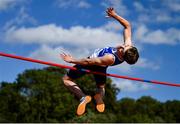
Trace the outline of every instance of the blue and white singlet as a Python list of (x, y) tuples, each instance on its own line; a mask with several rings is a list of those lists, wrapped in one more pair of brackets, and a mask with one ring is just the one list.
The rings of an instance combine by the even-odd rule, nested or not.
[(101, 57), (105, 55), (106, 54), (110, 54), (114, 56), (114, 62), (111, 66), (117, 65), (122, 63), (124, 61), (120, 59), (117, 54), (117, 48), (113, 47), (106, 47), (104, 48), (96, 49), (92, 55), (91, 54), (90, 58), (99, 57)]

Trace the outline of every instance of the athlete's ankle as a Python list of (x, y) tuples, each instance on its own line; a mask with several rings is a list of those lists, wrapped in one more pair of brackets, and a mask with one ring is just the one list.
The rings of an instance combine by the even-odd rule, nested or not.
[(80, 102), (83, 102), (84, 100), (88, 100), (88, 102), (90, 98), (91, 100), (91, 96), (87, 95), (84, 96), (83, 95), (80, 99)]
[(86, 96), (84, 96), (80, 98), (80, 102), (84, 101)]
[(84, 113), (86, 109), (86, 104), (90, 103), (91, 101), (91, 96), (85, 96), (80, 99), (80, 104), (78, 106), (77, 111), (77, 115), (81, 115), (84, 114)]

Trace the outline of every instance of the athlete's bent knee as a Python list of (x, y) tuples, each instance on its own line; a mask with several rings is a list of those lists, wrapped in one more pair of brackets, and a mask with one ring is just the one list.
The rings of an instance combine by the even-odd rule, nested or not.
[(66, 75), (64, 76), (63, 76), (62, 80), (63, 78), (63, 82), (65, 80), (69, 80), (70, 78)]
[(69, 81), (72, 81), (72, 79), (66, 75), (62, 78), (62, 79), (64, 83), (64, 85), (68, 86), (69, 85)]

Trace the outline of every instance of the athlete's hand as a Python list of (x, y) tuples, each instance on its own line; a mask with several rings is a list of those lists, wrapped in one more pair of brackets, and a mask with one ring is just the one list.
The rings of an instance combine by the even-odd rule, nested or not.
[(117, 15), (114, 9), (115, 8), (110, 7), (109, 9), (108, 7), (106, 11), (107, 15), (106, 17), (115, 17), (113, 16)]
[(60, 56), (65, 62), (72, 63), (73, 59), (74, 60), (72, 56), (63, 52), (63, 53), (60, 54)]

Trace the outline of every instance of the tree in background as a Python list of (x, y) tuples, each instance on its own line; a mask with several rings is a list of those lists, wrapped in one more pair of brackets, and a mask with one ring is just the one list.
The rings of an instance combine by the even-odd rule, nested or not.
[[(68, 92), (64, 85), (62, 81), (62, 76), (65, 74), (66, 70), (53, 67), (48, 67), (43, 69), (33, 69), (24, 71), (22, 74), (19, 74), (15, 82), (12, 83), (4, 82), (1, 83), (0, 96), (1, 101), (0, 104), (1, 108), (0, 109), (0, 116), (1, 114), (0, 121), (3, 122), (65, 122), (70, 121), (76, 118), (75, 111), (79, 101), (73, 99), (74, 96)], [(108, 112), (115, 106), (116, 95), (118, 91), (111, 83), (111, 79), (108, 79), (107, 84), (107, 95), (109, 99), (106, 99), (107, 109)], [(84, 89), (87, 93), (93, 95), (95, 88), (95, 84), (92, 75), (88, 75), (78, 80), (79, 85), (84, 87)], [(92, 102), (88, 108), (88, 112), (89, 111), (95, 112), (94, 105)], [(82, 117), (77, 119), (80, 121), (87, 117)]]
[[(106, 109), (104, 113), (98, 113), (93, 102), (87, 105), (87, 111), (84, 115), (79, 117), (75, 114), (76, 108), (79, 102), (78, 100), (74, 99), (72, 94), (68, 92), (64, 85), (62, 81), (62, 77), (66, 72), (66, 70), (54, 67), (48, 67), (41, 69), (34, 69), (26, 70), (21, 74), (18, 75), (15, 82), (0, 82), (0, 122), (31, 122), (35, 123), (42, 122), (99, 122), (161, 122), (180, 122), (180, 101), (175, 100), (162, 103), (148, 96), (142, 97), (136, 100), (129, 98), (124, 98), (117, 101), (116, 97), (120, 90), (115, 87), (112, 83), (112, 79), (108, 78), (106, 86), (106, 95), (105, 99)], [(77, 82), (84, 92), (91, 95), (94, 95), (95, 87), (96, 86), (92, 75), (87, 75), (77, 80)]]

